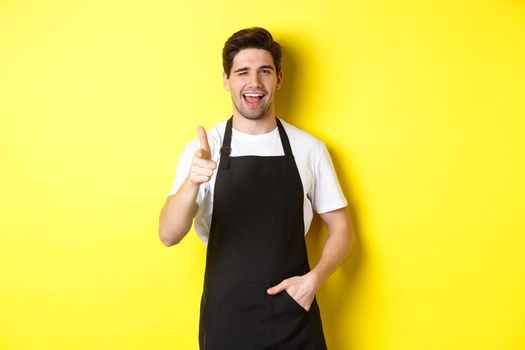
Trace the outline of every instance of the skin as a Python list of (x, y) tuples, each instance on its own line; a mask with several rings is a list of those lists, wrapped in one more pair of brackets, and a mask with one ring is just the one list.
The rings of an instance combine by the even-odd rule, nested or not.
[[(241, 50), (234, 58), (231, 70), (229, 77), (223, 72), (223, 82), (225, 90), (230, 92), (232, 101), (233, 113), (233, 127), (237, 130), (245, 133), (254, 134), (261, 134), (269, 132), (276, 127), (275, 112), (275, 103), (274, 99), (276, 90), (280, 89), (282, 80), (282, 72), (277, 72), (271, 54), (266, 50), (250, 48)], [(265, 94), (259, 106), (250, 106), (241, 95), (247, 92), (260, 92)]]
[[(281, 86), (283, 73), (277, 72), (271, 54), (266, 50), (251, 48), (240, 50), (234, 58), (232, 68), (229, 75), (223, 74), (224, 89), (231, 94), (233, 113), (233, 126), (236, 130), (250, 134), (265, 134), (276, 128), (275, 105), (275, 93)], [(346, 207), (319, 215), (329, 231), (320, 260), (312, 270), (305, 275), (290, 277), (267, 289), (269, 296), (285, 291), (300, 305), (308, 311), (317, 292), (329, 277), (343, 261), (352, 249), (355, 236)], [(198, 207), (195, 202), (200, 185), (209, 181), (218, 165), (211, 158), (210, 146), (204, 128), (198, 126), (197, 130), (201, 146), (194, 154), (189, 174), (176, 194), (169, 196), (160, 214), (159, 227), (159, 237), (167, 247), (179, 243), (190, 229)], [(242, 94), (248, 92), (257, 92), (265, 94), (262, 100), (256, 107), (247, 103)]]

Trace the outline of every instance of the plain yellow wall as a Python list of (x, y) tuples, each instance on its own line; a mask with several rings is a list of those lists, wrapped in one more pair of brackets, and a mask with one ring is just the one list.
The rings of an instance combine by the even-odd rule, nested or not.
[[(278, 96), (278, 115), (323, 139), (329, 147), (356, 224), (359, 245), (318, 295), (330, 350), (520, 350), (525, 348), (525, 185), (525, 121), (525, 2), (517, 0), (497, 1), (228, 1), (30, 1), (0, 0), (0, 350), (74, 350), (197, 349), (198, 312), (206, 252), (193, 231), (176, 247), (165, 248), (157, 237), (158, 214), (172, 183), (177, 160), (186, 142), (196, 137), (196, 125), (209, 127), (231, 115), (230, 96), (222, 89), (221, 52), (223, 43), (235, 30), (256, 25), (268, 28), (283, 45), (284, 85)], [(314, 264), (326, 234), (317, 219), (307, 239)]]

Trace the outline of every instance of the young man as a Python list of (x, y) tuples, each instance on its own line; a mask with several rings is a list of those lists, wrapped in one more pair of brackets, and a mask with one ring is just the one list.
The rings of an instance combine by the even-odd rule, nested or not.
[[(257, 349), (326, 350), (319, 308), (314, 295), (351, 250), (353, 237), (346, 209), (347, 203), (339, 185), (328, 151), (323, 143), (311, 135), (276, 117), (274, 97), (282, 82), (280, 46), (266, 29), (255, 27), (236, 32), (226, 42), (223, 50), (224, 88), (231, 93), (233, 115), (229, 120), (218, 124), (207, 135), (202, 126), (198, 128), (199, 139), (189, 143), (180, 159), (174, 184), (160, 215), (159, 237), (167, 247), (177, 243), (188, 233), (195, 217), (195, 229), (199, 237), (207, 246), (206, 270), (201, 305), (199, 340), (201, 350)], [(310, 271), (304, 237), (311, 223), (314, 209), (328, 227), (328, 236), (319, 263)]]

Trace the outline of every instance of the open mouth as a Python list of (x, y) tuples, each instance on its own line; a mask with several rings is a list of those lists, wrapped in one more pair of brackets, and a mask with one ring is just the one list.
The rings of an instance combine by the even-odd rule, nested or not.
[(242, 94), (243, 98), (248, 105), (258, 105), (262, 100), (265, 95), (264, 93), (252, 92), (254, 93), (244, 93)]

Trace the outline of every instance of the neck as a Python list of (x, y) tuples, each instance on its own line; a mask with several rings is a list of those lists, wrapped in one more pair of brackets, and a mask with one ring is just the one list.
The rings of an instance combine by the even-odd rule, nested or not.
[(246, 118), (239, 113), (234, 113), (233, 118), (232, 127), (236, 130), (244, 133), (251, 134), (263, 134), (268, 133), (275, 129), (277, 125), (275, 114), (270, 113), (260, 118), (254, 120)]

